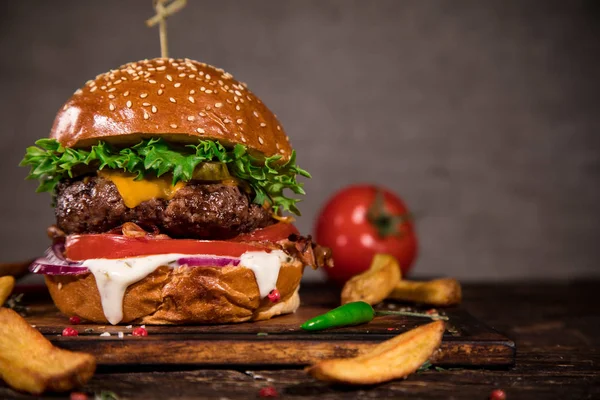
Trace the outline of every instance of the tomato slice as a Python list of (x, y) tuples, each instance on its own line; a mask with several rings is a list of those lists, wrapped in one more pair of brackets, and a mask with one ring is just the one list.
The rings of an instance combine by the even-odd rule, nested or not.
[(265, 241), (276, 242), (288, 238), (291, 234), (295, 234), (299, 235), (299, 231), (293, 224), (280, 222), (275, 224), (274, 224), (267, 227), (255, 230), (247, 234), (242, 234), (230, 240), (233, 241), (238, 242), (245, 241)]
[(182, 239), (162, 239), (142, 237), (136, 238), (113, 234), (83, 234), (81, 235), (71, 235), (66, 238), (65, 247), (65, 255), (68, 259), (76, 261), (101, 258), (114, 259), (150, 255), (174, 253), (185, 254), (207, 254), (221, 256), (238, 257), (248, 251), (270, 251), (269, 246), (255, 245), (240, 242)]

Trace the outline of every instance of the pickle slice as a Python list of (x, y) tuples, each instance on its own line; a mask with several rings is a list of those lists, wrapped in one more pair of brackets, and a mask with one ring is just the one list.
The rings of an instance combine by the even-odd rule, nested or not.
[(205, 162), (198, 165), (194, 171), (192, 178), (193, 180), (206, 181), (217, 181), (228, 180), (232, 179), (226, 164), (219, 162)]

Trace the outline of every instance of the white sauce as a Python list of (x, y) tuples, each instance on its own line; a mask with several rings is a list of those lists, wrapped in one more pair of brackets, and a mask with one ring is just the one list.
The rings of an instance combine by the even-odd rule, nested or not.
[(252, 270), (255, 276), (258, 286), (261, 298), (265, 297), (274, 289), (275, 289), (282, 261), (286, 260), (287, 256), (282, 250), (274, 250), (269, 253), (261, 251), (251, 252), (247, 252), (241, 255), (240, 260), (240, 266), (242, 266)]
[[(126, 289), (132, 284), (145, 278), (160, 266), (169, 266), (173, 264), (180, 258), (194, 257), (194, 255), (184, 254), (165, 254), (119, 259), (90, 259), (83, 262), (82, 266), (87, 267), (94, 276), (101, 298), (104, 315), (111, 324), (116, 325), (123, 319), (123, 300)], [(269, 253), (260, 251), (243, 253), (240, 259), (239, 267), (245, 267), (252, 270), (256, 279), (261, 298), (266, 297), (276, 286), (281, 264), (288, 257), (282, 250), (274, 250)]]

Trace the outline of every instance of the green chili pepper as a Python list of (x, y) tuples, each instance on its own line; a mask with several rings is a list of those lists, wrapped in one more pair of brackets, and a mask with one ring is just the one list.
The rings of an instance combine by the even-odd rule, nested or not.
[(370, 322), (374, 317), (375, 313), (372, 307), (367, 302), (359, 301), (345, 304), (326, 313), (310, 319), (300, 326), (303, 330), (314, 331), (336, 327), (356, 325)]
[(406, 311), (376, 311), (367, 303), (362, 301), (358, 301), (345, 304), (326, 313), (308, 320), (301, 325), (301, 329), (309, 331), (315, 331), (337, 327), (357, 325), (370, 322), (376, 316), (382, 316), (391, 315), (429, 318), (435, 320), (439, 319), (448, 321), (448, 317), (439, 315), (431, 315), (422, 313)]

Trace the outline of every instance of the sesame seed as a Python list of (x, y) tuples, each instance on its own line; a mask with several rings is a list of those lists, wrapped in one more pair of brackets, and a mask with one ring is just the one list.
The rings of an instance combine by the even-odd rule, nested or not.
[(156, 84), (157, 82), (154, 80), (149, 80), (148, 82), (152, 84)]
[(239, 90), (235, 90), (235, 94), (238, 96), (242, 96), (241, 92)]
[(144, 99), (145, 98), (148, 96), (148, 93), (141, 93), (140, 96), (140, 98)]
[(190, 74), (189, 73), (188, 78), (192, 79), (196, 77), (195, 76), (194, 74)]
[(237, 119), (236, 121), (238, 124), (242, 124), (243, 123), (243, 119), (239, 118), (241, 119)]
[(277, 126), (277, 130), (280, 131), (281, 131), (281, 128), (278, 124)]
[(145, 110), (143, 114), (145, 120), (149, 119), (149, 115)]
[(264, 143), (264, 139), (263, 141), (262, 137), (259, 136), (258, 139), (260, 144), (262, 145)]
[(151, 111), (153, 112), (151, 113), (155, 113), (157, 112), (157, 108), (156, 106), (152, 106)]
[(243, 137), (241, 138), (242, 142), (244, 142), (245, 144), (246, 140), (245, 137)]
[(278, 150), (281, 151), (279, 152), (283, 154), (286, 152), (282, 149)]
[(266, 127), (267, 124), (263, 122), (261, 123), (260, 124), (261, 127)]
[(197, 128), (196, 130), (197, 132), (202, 134), (205, 133), (205, 130), (201, 128)]
[(195, 117), (193, 116), (188, 116), (187, 119), (189, 121), (194, 121), (195, 119)]
[(238, 96), (234, 96), (234, 101), (236, 102), (240, 101), (239, 100)]
[(170, 127), (174, 129), (176, 129), (178, 127), (177, 124), (170, 124)]
[(114, 88), (110, 88), (108, 91), (108, 92), (112, 92), (116, 90), (116, 88), (112, 87)]
[(255, 111), (253, 111), (253, 115), (258, 118), (259, 116), (259, 114)]
[(225, 123), (227, 123), (232, 122), (227, 118), (225, 118), (223, 121)]
[(122, 81), (121, 79), (117, 80), (113, 83), (116, 85), (120, 84)]
[(213, 91), (209, 89), (204, 92), (208, 94), (214, 93), (213, 92)]
[(132, 104), (133, 103), (129, 100), (128, 102), (127, 100), (126, 106), (129, 108), (131, 108)]
[(176, 103), (176, 100), (172, 97), (169, 98), (170, 102), (175, 103)]
[(112, 93), (108, 95), (109, 100), (110, 99), (114, 99), (115, 97)]
[(219, 102), (220, 103), (216, 103), (215, 106), (217, 108), (223, 107), (222, 106), (223, 104)]
[(211, 76), (208, 74), (206, 74), (205, 77), (208, 81), (209, 80), (211, 79)]
[(203, 85), (200, 89), (200, 91), (204, 92), (206, 90), (204, 86)]
[(100, 87), (101, 90), (106, 90), (107, 87), (103, 85), (103, 86)]
[(181, 73), (180, 72), (179, 77), (184, 77), (187, 75), (185, 73)]
[(172, 83), (173, 79), (171, 76), (172, 75), (166, 75), (167, 80), (171, 81)]
[(146, 107), (152, 105), (150, 103), (146, 102), (145, 101), (142, 105)]
[(93, 92), (97, 90), (97, 86), (93, 86), (90, 90), (90, 92)]
[(66, 104), (65, 104), (62, 109), (64, 111), (66, 111), (68, 107)]
[(165, 84), (161, 83), (160, 86), (160, 88), (164, 89), (165, 88)]
[(181, 83), (177, 82), (179, 83), (175, 83), (174, 86), (175, 87), (177, 88), (181, 86)]
[(127, 97), (129, 95), (129, 91), (127, 91), (122, 95), (125, 97)]
[(239, 105), (239, 104), (235, 106), (237, 107), (235, 107), (237, 111), (241, 111), (239, 110), (241, 109)]
[(207, 114), (201, 111), (200, 113), (199, 111), (199, 115), (203, 117), (206, 117), (207, 115)]
[(164, 66), (160, 66), (155, 69), (158, 71), (164, 71), (166, 68), (166, 66), (162, 65)]
[(189, 96), (188, 99), (191, 103), (195, 103), (195, 101), (193, 97), (191, 96)]
[(195, 89), (194, 91), (193, 89), (189, 91), (190, 96), (191, 95), (195, 94)]
[(115, 108), (114, 104), (110, 103), (112, 104), (109, 104), (109, 109), (110, 111), (114, 111), (115, 109)]
[(157, 92), (158, 95), (162, 95), (163, 93), (163, 89), (159, 89)]

